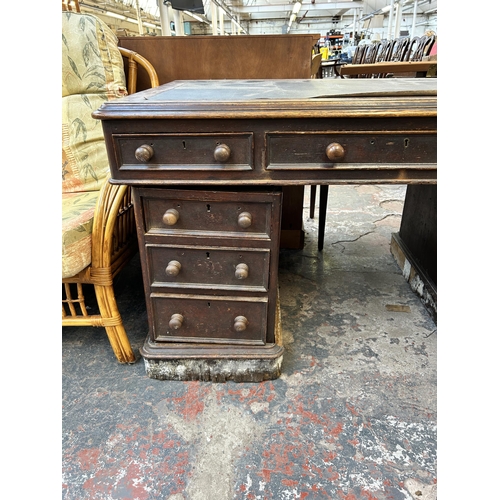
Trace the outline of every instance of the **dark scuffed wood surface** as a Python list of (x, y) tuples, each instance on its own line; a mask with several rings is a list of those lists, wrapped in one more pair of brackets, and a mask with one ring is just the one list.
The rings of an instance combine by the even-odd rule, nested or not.
[(241, 80), (177, 81), (106, 103), (92, 115), (103, 120), (111, 119), (164, 118), (172, 119), (187, 118), (213, 118), (226, 119), (261, 118), (272, 119), (276, 118), (299, 119), (326, 117), (425, 116), (437, 116), (437, 79), (407, 78), (408, 79), (352, 80), (296, 80)]
[(427, 279), (437, 285), (437, 185), (415, 185), (408, 186), (407, 190), (399, 235), (412, 255), (415, 259)]
[(154, 101), (176, 101), (180, 100), (195, 101), (250, 101), (324, 99), (349, 97), (394, 96), (419, 96), (436, 94), (436, 80), (424, 79), (386, 80), (382, 79), (376, 80), (361, 79), (354, 82), (340, 80), (336, 81), (318, 80), (307, 81), (297, 79), (283, 80), (264, 80), (246, 80), (208, 81), (181, 81), (167, 88), (163, 91), (153, 92), (149, 100)]

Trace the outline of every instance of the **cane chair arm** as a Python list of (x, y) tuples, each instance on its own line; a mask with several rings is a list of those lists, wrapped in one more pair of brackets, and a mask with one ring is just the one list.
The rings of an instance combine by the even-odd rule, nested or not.
[(137, 84), (137, 72), (138, 64), (145, 69), (150, 80), (151, 89), (159, 85), (159, 80), (156, 71), (151, 63), (145, 58), (136, 52), (119, 46), (118, 48), (122, 56), (128, 60), (127, 90), (130, 95), (136, 92)]
[[(125, 263), (119, 254), (130, 253), (130, 239), (136, 237), (133, 207), (131, 199), (131, 191), (130, 186), (111, 184), (108, 179), (101, 189), (95, 212), (92, 233), (92, 266), (95, 274), (97, 269), (106, 270), (101, 273), (109, 272), (111, 276), (115, 276)], [(137, 244), (132, 244), (133, 250), (137, 248)]]

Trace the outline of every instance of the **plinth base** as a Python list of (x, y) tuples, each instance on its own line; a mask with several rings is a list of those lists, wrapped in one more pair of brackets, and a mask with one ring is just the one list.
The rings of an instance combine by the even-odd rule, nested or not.
[(238, 382), (258, 382), (275, 379), (281, 375), (282, 355), (274, 359), (184, 359), (160, 360), (144, 359), (147, 377), (162, 380), (176, 380), (183, 381), (196, 380), (216, 382), (224, 382), (231, 380)]

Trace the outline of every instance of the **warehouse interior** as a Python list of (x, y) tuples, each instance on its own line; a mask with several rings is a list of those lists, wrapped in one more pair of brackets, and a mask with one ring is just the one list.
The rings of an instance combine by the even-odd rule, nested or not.
[[(305, 60), (292, 40), (306, 40), (308, 55), (321, 54), (319, 68), (309, 75), (309, 67), (298, 78), (338, 80), (343, 67), (351, 65), (357, 49), (403, 38), (433, 37), (433, 51), (423, 58), (432, 64), (425, 78), (437, 78), (437, 45), (441, 49), (439, 113), (439, 253), (423, 256), (436, 260), (442, 288), (440, 305), (441, 339), (437, 333), (437, 280), (404, 263), (395, 237), (401, 229), (408, 189), (407, 184), (329, 185), (323, 247), (320, 251), (319, 197), (308, 184), (295, 197), (295, 212), (300, 212), (300, 242), (280, 249), (278, 274), (284, 354), (282, 371), (275, 380), (248, 382), (197, 380), (160, 380), (149, 377), (141, 353), (148, 330), (148, 316), (140, 256), (137, 252), (114, 279), (117, 303), (136, 361), (119, 364), (103, 326), (63, 326), (61, 338), (41, 349), (43, 359), (61, 368), (35, 381), (35, 391), (43, 395), (48, 384), (56, 388), (46, 399), (54, 411), (55, 429), (46, 433), (33, 428), (33, 400), (19, 431), (39, 440), (33, 484), (23, 485), (23, 491), (53, 491), (66, 500), (128, 499), (203, 500), (249, 499), (432, 500), (439, 498), (494, 498), (494, 487), (477, 478), (494, 475), (497, 437), (479, 436), (472, 429), (479, 421), (494, 425), (496, 345), (486, 346), (479, 336), (494, 334), (496, 295), (488, 286), (498, 271), (486, 261), (470, 264), (472, 245), (464, 235), (492, 234), (495, 222), (476, 213), (495, 213), (493, 186), (472, 188), (467, 174), (471, 147), (463, 162), (463, 147), (456, 148), (456, 138), (463, 134), (464, 115), (474, 117), (479, 107), (489, 116), (497, 107), (492, 79), (484, 82), (485, 92), (456, 106), (456, 94), (450, 92), (458, 61), (470, 60), (462, 49), (450, 50), (454, 16), (446, 5), (438, 37), (437, 0), (348, 0), (344, 1), (226, 0), (82, 0), (78, 12), (97, 17), (116, 35), (119, 46), (140, 52), (144, 45), (162, 83), (188, 78), (216, 79), (233, 71), (254, 78), (252, 67), (266, 78), (273, 45), (279, 55), (274, 71), (285, 71), (292, 60)], [(495, 144), (494, 126), (468, 130), (468, 141)], [(99, 310), (93, 287), (85, 285), (89, 315)], [(214, 37), (225, 40), (219, 59), (207, 48)], [(485, 166), (493, 163), (485, 147), (473, 153)], [(58, 155), (60, 124), (57, 112), (52, 134)], [(286, 55), (285, 36), (298, 53)], [(24, 473), (9, 488), (18, 493)], [(148, 88), (139, 72), (137, 91)], [(311, 199), (316, 195), (316, 211), (312, 216)], [(202, 60), (194, 57), (203, 42)], [(185, 43), (186, 52), (179, 53), (177, 43)], [(32, 363), (40, 364), (38, 347)], [(274, 42), (259, 46), (258, 38)], [(466, 175), (455, 175), (459, 164)], [(14, 452), (20, 461), (26, 450)], [(59, 58), (53, 72), (61, 71)]]
[(346, 41), (356, 42), (355, 38), (373, 40), (402, 35), (419, 36), (428, 31), (437, 32), (437, 0), (396, 0), (392, 3), (385, 0), (362, 1), (352, 0), (341, 2), (306, 0), (296, 2), (259, 0), (246, 1), (240, 0), (177, 0), (166, 2), (154, 0), (85, 0), (79, 2), (81, 11), (101, 16), (117, 35), (130, 36), (240, 35), (289, 34), (320, 33), (323, 37), (332, 34), (345, 36)]

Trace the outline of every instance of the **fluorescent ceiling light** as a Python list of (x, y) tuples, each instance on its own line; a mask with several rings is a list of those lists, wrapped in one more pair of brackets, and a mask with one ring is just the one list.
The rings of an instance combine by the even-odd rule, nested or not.
[(106, 11), (106, 12), (102, 14), (104, 14), (110, 17), (116, 18), (121, 20), (125, 20), (128, 19), (124, 16), (119, 14), (113, 13), (115, 12)]
[(188, 15), (198, 21), (203, 23), (207, 23), (208, 22), (202, 19), (202, 18), (191, 12), (187, 11), (181, 11), (186, 15)]
[(297, 1), (294, 5), (292, 10), (292, 14), (298, 14), (302, 5), (300, 1)]

